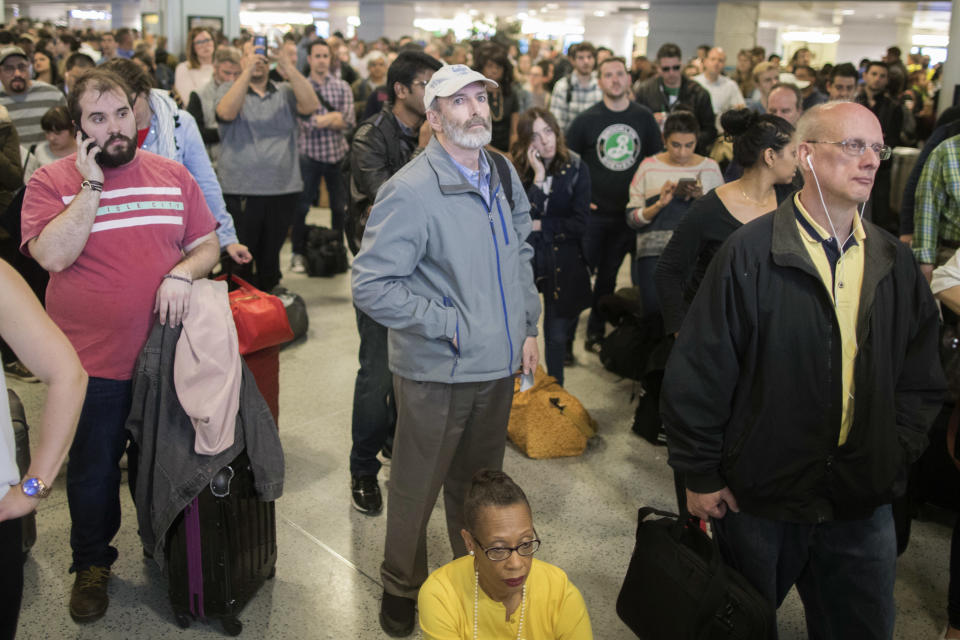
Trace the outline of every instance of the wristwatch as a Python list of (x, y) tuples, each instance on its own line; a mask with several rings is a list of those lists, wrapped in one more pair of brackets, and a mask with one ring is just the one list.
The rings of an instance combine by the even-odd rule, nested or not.
[(46, 485), (39, 477), (30, 477), (24, 479), (21, 484), (21, 488), (24, 494), (29, 497), (41, 499), (46, 498), (50, 493), (52, 489)]

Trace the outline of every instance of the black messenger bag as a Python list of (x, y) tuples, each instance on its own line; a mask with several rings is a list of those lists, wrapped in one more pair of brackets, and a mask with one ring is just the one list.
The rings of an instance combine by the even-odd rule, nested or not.
[[(680, 520), (677, 515), (646, 507), (639, 510), (636, 544), (616, 606), (617, 614), (640, 639), (647, 640), (765, 640), (775, 637), (775, 611), (744, 577), (723, 562), (718, 544), (697, 526)], [(652, 515), (659, 515), (660, 519), (647, 519)]]

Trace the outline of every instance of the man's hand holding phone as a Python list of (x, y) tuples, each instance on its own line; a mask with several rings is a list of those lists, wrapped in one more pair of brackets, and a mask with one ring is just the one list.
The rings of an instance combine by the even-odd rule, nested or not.
[(98, 156), (102, 151), (96, 140), (86, 135), (82, 130), (78, 128), (77, 135), (77, 151), (75, 165), (78, 171), (85, 180), (103, 182), (104, 178), (102, 167), (97, 161)]

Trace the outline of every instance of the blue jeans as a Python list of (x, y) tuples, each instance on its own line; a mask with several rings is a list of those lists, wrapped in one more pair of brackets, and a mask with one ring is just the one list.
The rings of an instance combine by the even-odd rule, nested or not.
[(305, 219), (311, 205), (316, 198), (322, 179), (326, 184), (331, 212), (331, 226), (334, 230), (343, 231), (344, 225), (346, 192), (341, 178), (340, 163), (324, 163), (300, 155), (300, 166), (303, 183), (303, 190), (296, 208), (292, 226), (291, 239), (293, 253), (304, 255), (306, 247), (306, 228)]
[(557, 379), (558, 383), (563, 387), (564, 379), (564, 360), (566, 352), (566, 347), (568, 340), (572, 339), (578, 317), (560, 317), (555, 315), (554, 306), (544, 302), (544, 325), (545, 359), (548, 374)]
[(131, 406), (132, 386), (130, 380), (118, 380), (90, 377), (75, 437), (69, 452), (67, 471), (67, 494), (72, 526), (70, 540), (73, 556), (71, 571), (88, 568), (93, 565), (109, 567), (117, 559), (118, 551), (109, 544), (119, 530), (121, 514), (119, 493), (121, 481), (119, 463), (129, 440), (128, 459), (128, 474), (132, 495), (138, 454), (125, 425)]
[(593, 214), (589, 217), (583, 243), (584, 257), (591, 268), (597, 270), (593, 293), (593, 303), (587, 324), (587, 339), (602, 339), (605, 334), (605, 319), (598, 307), (598, 302), (601, 297), (614, 293), (617, 275), (624, 258), (631, 250), (635, 243), (636, 234), (627, 227), (623, 214), (616, 217)]
[(794, 583), (804, 604), (809, 637), (814, 640), (839, 640), (848, 638), (885, 640), (893, 637), (895, 606), (893, 594), (896, 568), (896, 538), (891, 506), (885, 505), (876, 509), (871, 517), (863, 520), (831, 521), (818, 524), (803, 524), (780, 522), (741, 513), (728, 512), (722, 519), (712, 521), (725, 561), (743, 574), (773, 606), (779, 606)]
[(360, 365), (355, 384), (352, 424), (352, 446), (350, 456), (351, 475), (366, 476), (376, 476), (381, 465), (376, 456), (385, 443), (392, 439), (396, 422), (396, 411), (392, 375), (388, 367), (388, 348), (387, 344), (388, 330), (358, 309), (356, 309), (357, 326), (360, 337), (359, 359)]

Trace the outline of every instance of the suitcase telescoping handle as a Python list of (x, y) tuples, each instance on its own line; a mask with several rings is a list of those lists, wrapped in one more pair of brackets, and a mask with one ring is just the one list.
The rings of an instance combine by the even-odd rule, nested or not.
[(210, 482), (210, 490), (213, 495), (218, 498), (226, 498), (230, 493), (230, 485), (235, 473), (232, 466), (228, 465), (214, 475)]
[[(725, 597), (727, 580), (725, 574), (726, 566), (723, 561), (717, 538), (715, 534), (711, 537), (712, 545), (712, 552), (708, 561), (710, 578), (701, 598), (694, 617), (699, 621), (694, 628), (701, 630), (701, 637), (708, 637), (710, 632), (709, 620), (716, 614)], [(680, 541), (688, 527), (688, 522), (680, 518), (677, 514), (650, 507), (643, 507), (638, 510), (638, 540), (639, 530), (643, 525), (645, 520), (652, 515), (676, 521), (668, 527), (669, 531), (674, 540)], [(707, 535), (698, 529), (692, 532), (696, 535)]]

